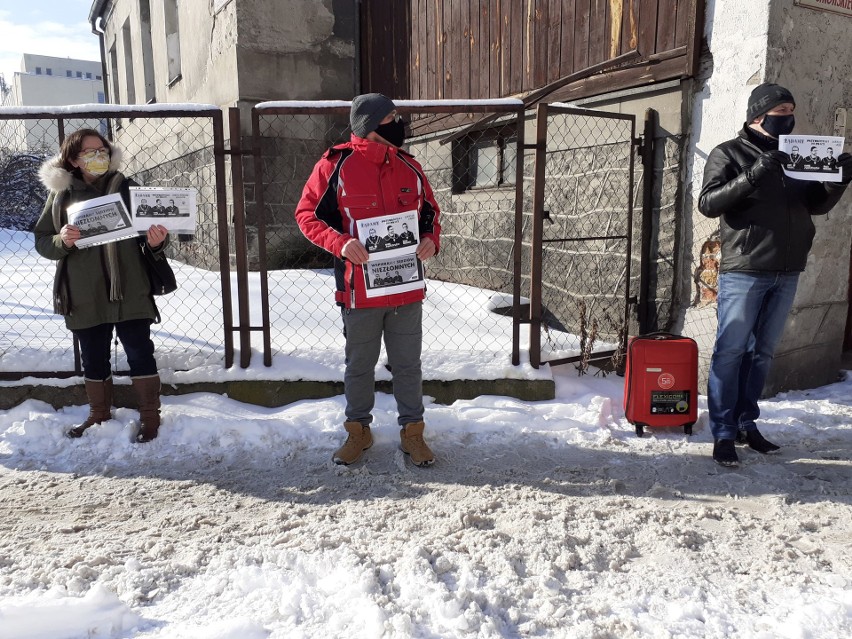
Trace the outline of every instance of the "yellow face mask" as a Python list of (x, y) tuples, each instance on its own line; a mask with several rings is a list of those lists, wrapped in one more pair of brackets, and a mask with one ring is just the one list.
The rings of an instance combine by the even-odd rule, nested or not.
[(91, 150), (81, 153), (78, 157), (86, 172), (95, 176), (100, 176), (104, 174), (108, 171), (110, 162), (110, 156), (108, 151), (104, 150)]

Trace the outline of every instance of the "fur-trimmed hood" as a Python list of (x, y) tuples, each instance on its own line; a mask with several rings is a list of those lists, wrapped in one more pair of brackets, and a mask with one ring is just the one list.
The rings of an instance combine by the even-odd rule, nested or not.
[[(62, 167), (60, 163), (60, 156), (57, 154), (44, 162), (41, 166), (38, 173), (41, 182), (47, 189), (56, 192), (63, 191), (71, 187), (74, 178), (73, 174)], [(121, 165), (123, 154), (120, 148), (113, 145), (110, 157), (110, 161), (109, 172), (113, 172), (118, 171)]]

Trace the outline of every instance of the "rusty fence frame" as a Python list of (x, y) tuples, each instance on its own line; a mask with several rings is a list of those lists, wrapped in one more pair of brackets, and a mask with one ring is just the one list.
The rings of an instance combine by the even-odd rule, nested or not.
[[(635, 302), (631, 294), (631, 276), (633, 229), (633, 208), (635, 172), (635, 150), (641, 142), (636, 136), (636, 119), (634, 115), (608, 112), (556, 104), (538, 103), (536, 111), (536, 143), (530, 147), (535, 149), (535, 156), (533, 204), (530, 300), (530, 364), (537, 369), (543, 364), (555, 365), (583, 361), (584, 354), (551, 360), (543, 360), (541, 350), (541, 329), (543, 321), (542, 287), (544, 246), (548, 243), (585, 241), (592, 240), (624, 240), (626, 244), (626, 267), (623, 320), (625, 328), (620, 347), (622, 352), (626, 352), (630, 322), (631, 307)], [(548, 239), (544, 238), (543, 222), (547, 214), (544, 208), (546, 172), (548, 123), (551, 114), (568, 115), (626, 121), (630, 123), (630, 142), (631, 148), (629, 168), (627, 208), (627, 234)], [(618, 349), (593, 352), (588, 361), (599, 361), (611, 358), (618, 353)]]
[[(226, 174), (225, 157), (233, 154), (233, 149), (225, 148), (223, 112), (220, 108), (212, 105), (200, 105), (195, 109), (179, 108), (184, 105), (152, 105), (134, 109), (123, 106), (103, 105), (98, 108), (63, 111), (61, 115), (47, 107), (9, 107), (0, 109), (0, 121), (21, 120), (53, 120), (57, 127), (57, 140), (60, 145), (66, 137), (65, 124), (67, 120), (106, 120), (108, 124), (107, 138), (114, 141), (112, 120), (121, 119), (151, 119), (209, 118), (212, 126), (216, 202), (219, 247), (220, 277), (223, 308), (223, 316), (225, 367), (229, 368), (233, 365), (234, 353), (233, 332), (240, 329), (233, 326), (228, 233)], [(0, 380), (17, 380), (25, 377), (46, 378), (67, 378), (83, 374), (78, 341), (73, 337), (74, 357), (74, 371), (32, 371), (0, 373)]]

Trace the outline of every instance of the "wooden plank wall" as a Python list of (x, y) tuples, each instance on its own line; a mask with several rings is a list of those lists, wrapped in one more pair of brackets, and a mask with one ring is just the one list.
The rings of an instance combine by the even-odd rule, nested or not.
[[(699, 0), (361, 0), (362, 91), (380, 91), (392, 96), (416, 99), (500, 97), (528, 92), (637, 48), (643, 60), (664, 54), (666, 75), (689, 76), (687, 50), (695, 40), (692, 28)], [(682, 57), (683, 68), (669, 60)], [(615, 81), (624, 83), (623, 74)]]

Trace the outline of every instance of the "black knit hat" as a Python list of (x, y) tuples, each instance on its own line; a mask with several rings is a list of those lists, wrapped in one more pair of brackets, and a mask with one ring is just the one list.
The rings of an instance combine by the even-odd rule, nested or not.
[(787, 89), (777, 84), (769, 83), (763, 83), (755, 88), (750, 95), (748, 102), (746, 122), (750, 123), (757, 118), (783, 103), (789, 102), (795, 105), (795, 101), (791, 92)]
[(352, 132), (359, 137), (365, 137), (371, 132), (376, 130), (384, 118), (396, 108), (391, 99), (379, 93), (370, 93), (357, 96), (352, 100), (350, 115), (350, 125)]

